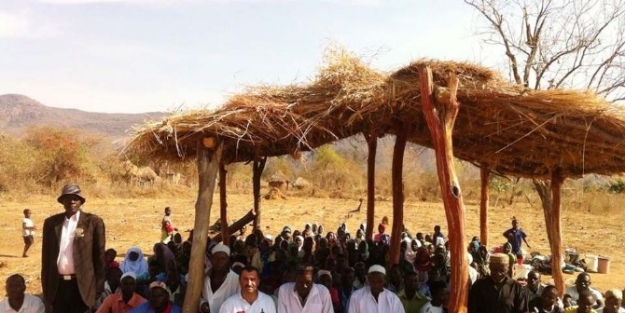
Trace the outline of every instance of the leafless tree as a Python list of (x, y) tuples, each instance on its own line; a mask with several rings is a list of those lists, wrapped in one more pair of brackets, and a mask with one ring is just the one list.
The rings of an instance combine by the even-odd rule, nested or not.
[(476, 9), (484, 19), (478, 29), (486, 44), (502, 45), (512, 81), (531, 89), (572, 88), (592, 91), (612, 101), (625, 101), (625, 0), (463, 0), (469, 5)]

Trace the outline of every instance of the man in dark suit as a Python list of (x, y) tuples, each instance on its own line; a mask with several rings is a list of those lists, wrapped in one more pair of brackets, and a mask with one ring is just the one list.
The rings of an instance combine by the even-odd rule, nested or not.
[(95, 215), (81, 211), (81, 206), (86, 202), (78, 185), (65, 185), (57, 201), (63, 205), (65, 212), (50, 217), (45, 220), (43, 228), (42, 253), (42, 271), (41, 275), (44, 300), (53, 313), (87, 313), (94, 304), (96, 299), (103, 292), (105, 277), (104, 273), (105, 267), (104, 259), (105, 245), (105, 227), (102, 219)]

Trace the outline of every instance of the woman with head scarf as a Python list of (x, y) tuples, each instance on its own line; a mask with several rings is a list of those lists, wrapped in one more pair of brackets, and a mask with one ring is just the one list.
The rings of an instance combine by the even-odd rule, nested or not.
[(485, 245), (481, 245), (478, 249), (477, 257), (473, 259), (475, 263), (477, 263), (478, 267), (477, 269), (481, 276), (484, 277), (490, 275), (489, 262), (490, 257), (490, 253)]
[(137, 276), (148, 273), (148, 263), (143, 254), (141, 248), (135, 246), (128, 249), (125, 255), (125, 258), (120, 265), (120, 269), (121, 269), (123, 273), (133, 272)]
[(295, 243), (297, 247), (298, 253), (298, 257), (301, 258), (302, 258), (305, 252), (303, 249), (304, 239), (304, 237), (300, 235), (295, 237)]
[(148, 264), (150, 260), (154, 260), (158, 261), (160, 270), (161, 272), (165, 272), (167, 269), (167, 265), (170, 260), (175, 260), (175, 256), (171, 250), (163, 243), (156, 243), (153, 248), (153, 255), (148, 260)]

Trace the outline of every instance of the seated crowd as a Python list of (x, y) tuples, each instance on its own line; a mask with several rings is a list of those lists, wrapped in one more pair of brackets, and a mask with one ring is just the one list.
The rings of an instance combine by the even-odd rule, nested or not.
[[(209, 240), (205, 260), (205, 276), (197, 311), (205, 313), (296, 313), (300, 312), (329, 313), (401, 312), (414, 313), (446, 312), (451, 276), (448, 244), (438, 225), (432, 234), (417, 233), (414, 237), (406, 230), (402, 235), (400, 264), (388, 264), (390, 237), (386, 232), (387, 219), (378, 225), (378, 231), (371, 242), (365, 239), (366, 225), (361, 224), (353, 238), (344, 223), (335, 231), (326, 232), (322, 225), (306, 224), (302, 230), (294, 230), (287, 226), (274, 238), (257, 230), (246, 236), (231, 236), (229, 247)], [(506, 242), (500, 249), (489, 249), (474, 238), (468, 247), (469, 265), (469, 313), (510, 312), (562, 312), (573, 313), (602, 312), (606, 313), (625, 312), (622, 292), (616, 289), (601, 293), (591, 287), (591, 276), (586, 273), (579, 274), (574, 285), (566, 289), (564, 299), (559, 298), (560, 293), (554, 286), (542, 284), (540, 272), (534, 271), (520, 275), (515, 274), (515, 264), (520, 264), (523, 256), (511, 251), (520, 249)], [(106, 276), (105, 291), (99, 298), (93, 311), (99, 313), (142, 312), (175, 313), (181, 311), (186, 291), (192, 242), (192, 234), (186, 241), (177, 233), (154, 245), (152, 255), (146, 259), (140, 247), (130, 247), (121, 262), (116, 262), (117, 252), (112, 249), (106, 250)], [(38, 298), (24, 295), (25, 285), (22, 276), (14, 275), (7, 279), (7, 299), (0, 303), (0, 310), (7, 313), (16, 301), (34, 307), (42, 303)]]

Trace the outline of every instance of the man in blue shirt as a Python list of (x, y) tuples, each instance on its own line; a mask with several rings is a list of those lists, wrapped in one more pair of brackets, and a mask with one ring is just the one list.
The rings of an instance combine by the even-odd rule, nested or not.
[(526, 235), (523, 230), (519, 227), (519, 223), (517, 219), (513, 216), (512, 223), (512, 228), (505, 231), (503, 235), (508, 241), (512, 247), (512, 252), (516, 254), (518, 260), (523, 260), (523, 254), (521, 248), (522, 240), (527, 245), (528, 249), (532, 249), (526, 240)]

